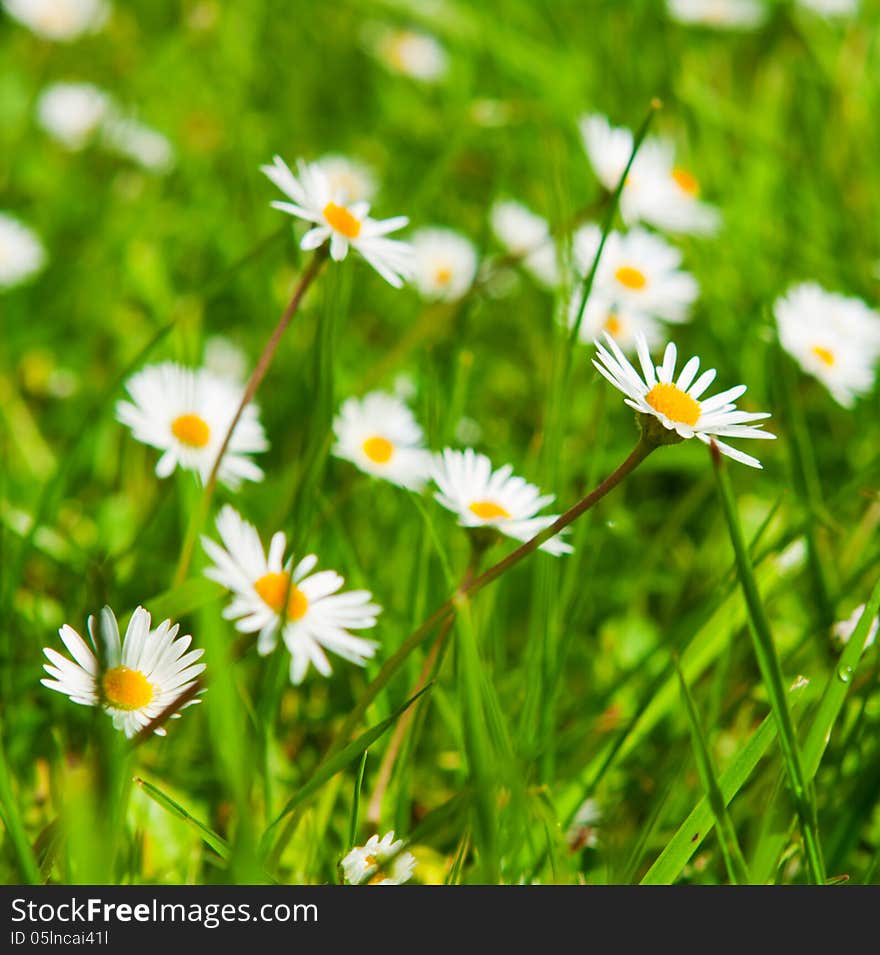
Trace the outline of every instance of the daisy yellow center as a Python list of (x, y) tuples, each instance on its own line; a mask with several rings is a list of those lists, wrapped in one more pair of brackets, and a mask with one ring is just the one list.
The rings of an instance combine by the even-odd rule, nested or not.
[(147, 706), (153, 699), (154, 689), (141, 672), (122, 666), (118, 666), (109, 670), (104, 674), (102, 682), (103, 695), (107, 703), (115, 708), (123, 710), (136, 710)]
[(672, 383), (657, 383), (644, 398), (652, 408), (674, 422), (694, 427), (700, 418), (701, 411), (699, 402)]
[(690, 195), (695, 197), (699, 195), (700, 187), (698, 182), (695, 176), (687, 170), (680, 168), (675, 168), (672, 173), (672, 178), (683, 191)]
[(195, 414), (187, 413), (175, 418), (171, 426), (171, 431), (175, 438), (183, 444), (193, 448), (203, 448), (208, 444), (210, 437), (210, 428), (203, 418)]
[(622, 323), (619, 318), (614, 312), (608, 315), (603, 329), (611, 335), (615, 336), (619, 335), (623, 327)]
[(372, 436), (363, 442), (362, 448), (366, 456), (375, 463), (380, 464), (385, 464), (390, 460), (394, 452), (394, 444), (382, 436)]
[(277, 613), (281, 613), (284, 606), (285, 594), (287, 594), (287, 619), (294, 621), (301, 619), (307, 612), (309, 605), (308, 599), (296, 585), (289, 582), (289, 575), (285, 573), (268, 573), (256, 581), (254, 585), (255, 590), (264, 602)]
[(647, 284), (647, 279), (644, 273), (640, 270), (631, 266), (621, 266), (616, 270), (615, 275), (618, 282), (625, 287), (632, 290), (642, 290)]
[(506, 509), (494, 501), (486, 500), (472, 502), (469, 506), (471, 512), (481, 519), (486, 520), (490, 520), (500, 518), (508, 519), (512, 516)]
[(354, 239), (359, 236), (361, 229), (361, 222), (344, 207), (331, 201), (323, 208), (323, 216), (329, 226), (349, 239)]
[(453, 271), (451, 267), (447, 265), (438, 267), (435, 271), (435, 279), (438, 285), (445, 286), (449, 284), (453, 276)]
[(811, 350), (814, 355), (825, 365), (830, 368), (834, 366), (836, 360), (833, 352), (829, 349), (822, 346), (813, 346)]

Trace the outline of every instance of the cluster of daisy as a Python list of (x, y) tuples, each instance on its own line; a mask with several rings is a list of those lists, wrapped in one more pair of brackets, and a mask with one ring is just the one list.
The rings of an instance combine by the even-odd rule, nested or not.
[[(552, 495), (542, 495), (538, 488), (514, 474), (511, 464), (495, 469), (488, 457), (470, 448), (463, 450), (446, 449), (435, 455), (425, 448), (423, 432), (412, 412), (400, 398), (383, 392), (371, 392), (361, 399), (350, 398), (345, 401), (333, 423), (335, 442), (332, 452), (335, 456), (349, 461), (365, 473), (414, 491), (421, 491), (430, 480), (436, 487), (435, 500), (456, 515), (460, 526), (470, 529), (488, 529), (520, 541), (529, 540), (554, 522), (558, 515), (538, 514), (555, 499)], [(572, 547), (556, 535), (542, 545), (542, 549), (556, 555), (570, 552)]]
[(416, 862), (415, 857), (404, 849), (404, 841), (394, 839), (394, 831), (390, 831), (380, 838), (377, 834), (370, 837), (365, 845), (353, 848), (340, 862), (346, 883), (353, 885), (398, 885), (406, 883), (412, 877)]
[(49, 86), (40, 96), (37, 103), (37, 119), (41, 127), (68, 151), (80, 151), (95, 141), (113, 153), (135, 161), (144, 168), (156, 172), (166, 171), (171, 165), (174, 157), (173, 147), (165, 136), (129, 115), (118, 105), (110, 94), (88, 83), (57, 83)]
[[(671, 17), (682, 23), (700, 25), (723, 29), (753, 29), (763, 25), (773, 6), (763, 0), (667, 0), (667, 7)], [(859, 0), (796, 0), (796, 5), (825, 17), (835, 17), (853, 15), (858, 11)]]

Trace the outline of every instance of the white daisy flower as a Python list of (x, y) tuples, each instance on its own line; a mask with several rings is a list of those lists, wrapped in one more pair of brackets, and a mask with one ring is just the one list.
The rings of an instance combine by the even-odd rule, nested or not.
[(107, 94), (95, 86), (85, 83), (58, 83), (50, 86), (41, 94), (37, 102), (37, 119), (40, 126), (69, 151), (78, 151), (85, 147), (100, 127), (107, 113), (110, 100)]
[(676, 382), (675, 375), (677, 352), (674, 343), (667, 344), (662, 365), (656, 367), (652, 364), (647, 344), (641, 336), (637, 340), (637, 351), (642, 371), (641, 375), (628, 360), (612, 337), (606, 334), (607, 348), (596, 340), (598, 359), (592, 362), (602, 375), (626, 396), (625, 402), (641, 416), (650, 416), (647, 420), (656, 419), (666, 431), (672, 432), (678, 437), (663, 441), (664, 433), (655, 434), (656, 443), (670, 443), (695, 437), (707, 445), (713, 442), (723, 454), (751, 467), (762, 468), (758, 460), (726, 444), (720, 438), (741, 438), (774, 439), (774, 435), (752, 426), (754, 422), (770, 417), (769, 413), (752, 413), (737, 410), (734, 403), (747, 389), (745, 385), (739, 385), (706, 399), (700, 399), (717, 374), (714, 369), (705, 371), (697, 377), (700, 362), (698, 357), (693, 357), (685, 364)]
[(103, 138), (108, 150), (132, 160), (151, 172), (163, 173), (170, 169), (175, 159), (174, 150), (169, 140), (160, 132), (127, 115), (111, 112), (103, 123)]
[(435, 37), (425, 33), (404, 29), (380, 30), (372, 39), (371, 48), (380, 61), (391, 71), (425, 83), (435, 83), (443, 78), (448, 68), (448, 58), (444, 49)]
[[(832, 629), (832, 635), (835, 642), (842, 646), (848, 643), (861, 619), (866, 605), (862, 604), (855, 609), (848, 619), (835, 623)], [(875, 617), (870, 625), (864, 648), (866, 649), (875, 643), (880, 627), (880, 617)]]
[(875, 368), (880, 358), (880, 316), (859, 299), (828, 292), (815, 283), (803, 283), (793, 287), (775, 303), (774, 310), (781, 345), (798, 363), (804, 371), (822, 382), (837, 402), (845, 407), (851, 407), (857, 398), (870, 392), (874, 386)]
[(371, 201), (377, 192), (377, 183), (372, 170), (363, 163), (338, 154), (328, 154), (315, 161), (328, 180), (331, 193), (337, 194), (347, 203)]
[(403, 840), (394, 841), (394, 830), (387, 832), (380, 840), (378, 835), (372, 835), (364, 846), (353, 848), (341, 861), (345, 879), (348, 884), (395, 885), (405, 884), (412, 876), (417, 861), (412, 854), (403, 850), (404, 844)]
[[(100, 658), (74, 629), (65, 624), (59, 631), (61, 639), (74, 660), (70, 660), (51, 648), (43, 648), (50, 662), (43, 667), (52, 679), (42, 679), (41, 683), (48, 688), (65, 694), (76, 704), (100, 707), (112, 717), (114, 726), (131, 738), (193, 688), (196, 679), (206, 668), (199, 661), (204, 651), (200, 649), (187, 652), (193, 639), (188, 635), (178, 637), (179, 625), (167, 620), (151, 631), (151, 615), (140, 606), (134, 611), (122, 642), (115, 616), (109, 607), (105, 607), (100, 618), (100, 633), (94, 616), (87, 620), (93, 648), (101, 647)], [(181, 709), (201, 701), (193, 698), (182, 705)], [(158, 735), (165, 735), (166, 730), (161, 726), (154, 731)]]
[(43, 268), (46, 257), (44, 248), (34, 232), (14, 217), (6, 213), (0, 212), (0, 289), (12, 287), (25, 282)]
[[(591, 293), (584, 311), (578, 335), (582, 342), (592, 344), (595, 339), (606, 332), (612, 336), (626, 353), (635, 354), (637, 337), (643, 336), (651, 348), (661, 342), (664, 336), (662, 323), (652, 316), (638, 310), (614, 304), (613, 300), (599, 294)], [(577, 293), (569, 303), (568, 317), (569, 327), (573, 327), (577, 319), (581, 296)]]
[(347, 630), (373, 628), (381, 608), (372, 602), (372, 595), (366, 590), (337, 593), (345, 582), (341, 576), (330, 570), (311, 573), (319, 559), (314, 555), (307, 555), (294, 566), (292, 557), (284, 561), (286, 538), (282, 531), (273, 535), (267, 557), (255, 527), (245, 521), (232, 507), (225, 505), (215, 521), (224, 547), (206, 537), (202, 538), (204, 549), (215, 564), (205, 570), (205, 575), (233, 592), (233, 601), (223, 612), (223, 617), (236, 621), (236, 629), (244, 633), (258, 633), (257, 652), (265, 656), (275, 650), (279, 628), (283, 627), (282, 638), (291, 656), (290, 679), (295, 686), (303, 682), (311, 662), (324, 677), (332, 673), (325, 651), (329, 651), (361, 667), (376, 654), (377, 643), (350, 634)]
[(110, 7), (104, 0), (3, 0), (3, 6), (10, 15), (42, 38), (54, 41), (65, 42), (73, 41), (86, 33), (98, 31), (109, 17)]
[(326, 174), (318, 164), (308, 164), (300, 160), (297, 165), (298, 175), (294, 175), (279, 156), (275, 156), (271, 166), (265, 164), (260, 170), (294, 202), (272, 201), (273, 207), (314, 224), (300, 242), (303, 250), (316, 249), (329, 240), (331, 257), (337, 261), (344, 259), (350, 246), (360, 253), (373, 268), (394, 287), (399, 288), (412, 273), (412, 250), (408, 243), (387, 238), (388, 234), (406, 226), (409, 220), (405, 215), (376, 221), (368, 216), (369, 204), (363, 200), (348, 205), (343, 192), (333, 190)]
[(361, 399), (349, 398), (343, 403), (333, 425), (336, 443), (331, 451), (335, 456), (350, 461), (365, 473), (388, 480), (400, 486), (417, 491), (422, 490), (431, 472), (431, 454), (424, 447), (423, 432), (411, 411), (401, 399), (383, 392), (373, 391)]
[(476, 275), (478, 260), (476, 249), (468, 239), (453, 230), (432, 227), (418, 230), (412, 237), (414, 253), (414, 268), (413, 281), (421, 295), (426, 299), (449, 302), (458, 301), (470, 288)]
[(823, 16), (830, 17), (850, 15), (854, 15), (858, 12), (859, 4), (859, 0), (798, 0), (799, 5)]
[[(135, 439), (163, 451), (156, 466), (157, 477), (166, 478), (178, 467), (195, 471), (203, 482), (207, 481), (245, 390), (241, 384), (218, 376), (205, 369), (189, 369), (171, 361), (143, 368), (127, 381), (126, 388), (133, 401), (118, 401), (116, 408), (117, 419), (130, 428)], [(218, 472), (218, 479), (235, 489), (242, 480), (261, 481), (264, 473), (247, 455), (267, 450), (268, 444), (254, 404), (249, 404), (244, 410), (232, 434)]]
[[(439, 490), (434, 496), (438, 502), (458, 516), (459, 525), (468, 528), (490, 528), (519, 541), (528, 541), (555, 521), (559, 515), (537, 516), (537, 512), (553, 502), (554, 495), (542, 495), (537, 487), (514, 475), (512, 465), (506, 465), (494, 471), (489, 458), (470, 449), (458, 451), (447, 448), (439, 455), (435, 456), (432, 476)], [(555, 555), (572, 552), (573, 548), (558, 535), (540, 545), (540, 549)]]
[[(700, 200), (700, 185), (693, 172), (675, 163), (675, 147), (669, 139), (647, 136), (636, 155), (621, 194), (620, 203), (621, 216), (627, 224), (643, 221), (662, 230), (684, 234), (707, 235), (716, 232), (720, 224), (720, 217), (716, 209)], [(633, 149), (634, 139), (632, 132), (624, 127), (612, 127), (604, 116), (594, 114), (580, 118), (579, 127), (587, 156), (599, 180), (608, 191), (615, 190), (625, 170)]]
[(560, 280), (556, 251), (547, 221), (533, 213), (521, 203), (511, 200), (503, 200), (493, 204), (490, 214), (491, 226), (495, 235), (511, 254), (521, 259), (523, 265), (541, 284), (552, 288), (558, 285)]
[(745, 29), (758, 27), (764, 20), (767, 12), (763, 4), (755, 0), (666, 0), (670, 16), (683, 23), (700, 24), (720, 28)]
[[(603, 315), (623, 315), (622, 321), (633, 321), (633, 312), (670, 322), (683, 322), (689, 319), (689, 310), (699, 293), (698, 284), (692, 275), (680, 269), (682, 253), (659, 236), (640, 228), (635, 228), (624, 234), (613, 231), (609, 233), (599, 262), (587, 308), (594, 320)], [(586, 225), (576, 231), (573, 242), (574, 263), (581, 275), (586, 275), (591, 267), (601, 240), (601, 229), (595, 225)], [(579, 289), (574, 298), (578, 306), (581, 300)]]

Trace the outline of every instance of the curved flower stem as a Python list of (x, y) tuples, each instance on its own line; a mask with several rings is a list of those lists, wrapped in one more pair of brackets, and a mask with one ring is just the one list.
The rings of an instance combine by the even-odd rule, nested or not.
[(239, 405), (226, 433), (205, 486), (196, 519), (191, 522), (174, 577), (173, 585), (178, 586), (183, 582), (188, 571), (197, 537), (205, 521), (216, 486), (219, 469), (235, 429), (246, 407), (253, 399), (273, 360), (282, 336), (296, 313), (307, 291), (320, 272), (328, 255), (328, 248), (326, 244), (316, 251), (307, 268), (302, 274), (291, 298), (266, 344), (246, 385)]
[[(436, 626), (453, 617), (462, 605), (466, 605), (470, 597), (511, 569), (591, 508), (630, 474), (658, 446), (642, 436), (636, 446), (618, 468), (592, 491), (561, 515), (554, 523), (469, 582), (465, 582), (412, 633), (385, 663), (350, 712), (320, 765), (325, 763), (344, 746), (371, 703), (403, 665), (411, 653), (423, 642)], [(298, 810), (288, 821), (272, 853), (273, 857), (279, 857), (281, 848), (292, 835), (299, 818)]]

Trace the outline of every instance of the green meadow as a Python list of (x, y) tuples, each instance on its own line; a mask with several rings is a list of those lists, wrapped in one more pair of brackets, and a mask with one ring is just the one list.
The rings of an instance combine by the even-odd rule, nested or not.
[[(716, 30), (674, 23), (659, 0), (493, 0), (489, 2), (117, 0), (105, 25), (71, 43), (48, 43), (0, 11), (0, 208), (28, 224), (47, 250), (41, 273), (0, 293), (0, 873), (3, 883), (341, 883), (343, 856), (391, 829), (416, 859), (413, 883), (872, 883), (880, 880), (880, 656), (873, 642), (861, 652), (880, 600), (880, 404), (876, 388), (845, 408), (780, 347), (772, 305), (795, 283), (812, 282), (876, 306), (880, 297), (880, 2), (863, 0), (858, 15), (827, 20), (791, 2), (772, 2), (758, 30)], [(666, 235), (700, 286), (688, 322), (662, 329), (679, 353), (719, 372), (713, 391), (747, 384), (739, 409), (773, 414), (764, 425), (778, 440), (730, 442), (761, 459), (762, 471), (714, 455), (697, 439), (661, 447), (569, 527), (573, 554), (530, 553), (471, 593), (466, 581), (513, 553), (520, 541), (466, 530), (434, 498), (367, 475), (333, 454), (333, 419), (344, 399), (379, 389), (405, 395), (432, 451), (471, 446), (557, 498), (546, 513), (564, 513), (615, 471), (640, 440), (634, 413), (594, 368), (595, 345), (574, 339), (565, 318), (577, 278), (568, 271), (556, 291), (543, 287), (491, 231), (494, 201), (515, 198), (550, 223), (562, 265), (582, 222), (624, 228), (615, 196), (601, 186), (584, 152), (577, 121), (587, 112), (670, 140), (723, 222), (716, 236)], [(218, 335), (243, 354), (249, 376), (315, 253), (300, 250), (304, 225), (269, 205), (285, 198), (259, 169), (277, 154), (289, 164), (339, 153), (368, 165), (379, 184), (370, 215), (410, 217), (401, 240), (422, 226), (443, 225), (472, 240), (483, 271), (457, 301), (425, 301), (410, 282), (395, 290), (356, 253), (324, 264), (282, 336), (254, 396), (270, 449), (253, 457), (265, 479), (209, 491), (190, 469), (157, 478), (158, 450), (136, 441), (114, 410), (132, 373), (162, 360), (198, 367)], [(258, 529), (264, 545), (282, 529), (297, 560), (311, 553), (384, 608), (374, 628), (357, 633), (379, 645), (364, 668), (332, 655), (333, 673), (290, 684), (285, 645), (266, 656), (222, 614), (230, 595), (202, 573), (209, 561), (200, 543), (227, 502)], [(204, 694), (160, 735), (127, 739), (98, 707), (79, 706), (40, 685), (45, 646), (66, 653), (57, 632), (65, 622), (86, 638), (86, 619), (110, 605), (124, 627), (136, 606), (178, 623), (204, 653)], [(47, 84), (72, 81), (97, 85), (172, 144), (173, 164), (152, 170), (95, 142), (66, 150), (36, 122), (36, 102)], [(371, 38), (386, 26), (425, 30), (441, 44), (449, 64), (437, 82), (418, 81), (380, 62)], [(850, 642), (834, 641), (832, 628), (869, 603)]]

